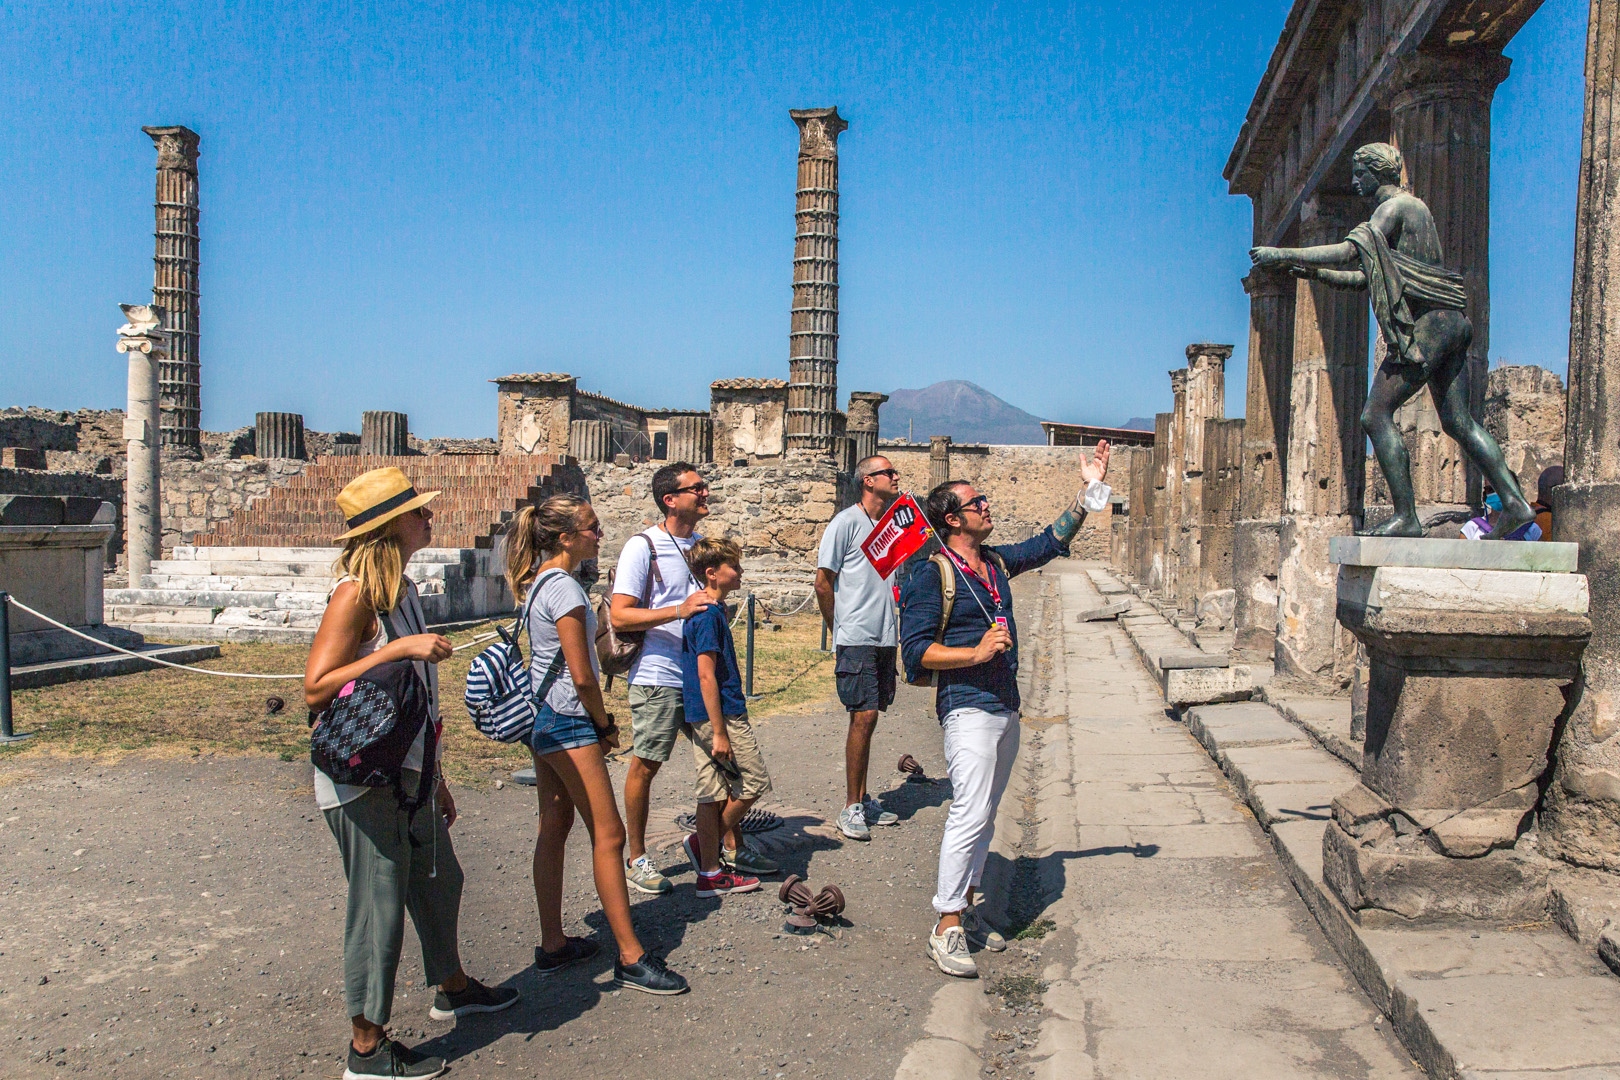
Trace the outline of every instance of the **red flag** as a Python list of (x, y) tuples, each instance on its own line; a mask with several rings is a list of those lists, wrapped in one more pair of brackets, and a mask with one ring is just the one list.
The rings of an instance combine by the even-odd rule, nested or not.
[(880, 575), (886, 579), (907, 559), (925, 545), (932, 532), (921, 509), (909, 493), (903, 493), (878, 521), (872, 532), (862, 545), (862, 550)]

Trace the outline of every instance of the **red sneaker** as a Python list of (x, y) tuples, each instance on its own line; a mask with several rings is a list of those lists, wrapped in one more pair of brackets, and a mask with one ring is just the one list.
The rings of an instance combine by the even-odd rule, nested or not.
[(689, 859), (691, 868), (694, 872), (701, 873), (700, 848), (698, 835), (694, 832), (689, 834), (682, 842), (683, 848)]
[(727, 894), (754, 891), (760, 888), (761, 883), (758, 878), (737, 873), (729, 870), (722, 869), (710, 874), (700, 872), (697, 877), (696, 895), (700, 898), (708, 898)]

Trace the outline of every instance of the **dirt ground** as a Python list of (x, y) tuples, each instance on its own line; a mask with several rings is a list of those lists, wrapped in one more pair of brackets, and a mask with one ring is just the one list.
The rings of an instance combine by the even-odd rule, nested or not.
[[(845, 716), (832, 696), (830, 663), (812, 672), (808, 699), (757, 724), (776, 789), (763, 803), (789, 819), (781, 831), (760, 837), (790, 872), (842, 887), (848, 899), (845, 926), (807, 939), (784, 934), (773, 880), (760, 893), (699, 901), (672, 819), (690, 800), (689, 752), (682, 746), (655, 786), (651, 838), (677, 890), (664, 898), (632, 894), (638, 931), (693, 983), (691, 995), (662, 999), (612, 989), (609, 948), (588, 964), (539, 985), (531, 965), (538, 934), (529, 869), (535, 816), (532, 790), (511, 785), (459, 786), (455, 847), (467, 875), (460, 934), (468, 972), (488, 982), (519, 987), (524, 999), (507, 1013), (449, 1023), (431, 1022), (415, 937), (409, 931), (392, 1026), (396, 1038), (450, 1058), (456, 1076), (714, 1077), (891, 1077), (908, 1043), (919, 1037), (942, 977), (922, 952), (948, 784), (903, 783), (894, 762), (909, 752), (935, 777), (945, 772), (931, 691), (906, 688), (879, 727), (873, 751), (872, 788), (903, 821), (864, 844), (842, 842), (828, 824), (842, 804)], [(348, 1026), (341, 996), (342, 875), (335, 844), (313, 800), (307, 761), (251, 752), (180, 757), (135, 753), (114, 761), (39, 754), (6, 757), (0, 771), (0, 1000), (11, 1075), (58, 1076), (79, 1072), (118, 1077), (339, 1076)], [(570, 841), (565, 913), (569, 931), (610, 943), (591, 885), (583, 828)], [(1021, 986), (996, 971), (1039, 971), (1038, 943), (1030, 941), (987, 963), (986, 990)]]

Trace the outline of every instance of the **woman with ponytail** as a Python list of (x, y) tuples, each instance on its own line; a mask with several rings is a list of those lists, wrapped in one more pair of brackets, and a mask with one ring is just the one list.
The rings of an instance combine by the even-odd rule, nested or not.
[(470, 1013), (500, 1011), (517, 1002), (518, 991), (505, 987), (490, 988), (466, 976), (459, 957), (458, 926), (463, 874), (447, 831), (457, 818), (454, 800), (436, 767), (424, 769), (428, 724), (439, 725), (437, 664), (452, 655), (450, 641), (428, 631), (415, 585), (403, 572), (412, 555), (431, 544), (433, 514), (427, 505), (439, 492), (418, 493), (400, 468), (383, 468), (356, 477), (336, 497), (349, 529), (337, 539), (345, 544), (335, 566), (339, 577), (324, 614), (305, 669), (306, 704), (313, 711), (325, 710), (347, 685), (379, 664), (409, 660), (429, 692), (429, 716), (405, 758), (401, 785), (406, 797), (417, 798), (424, 771), (439, 777), (431, 804), (410, 812), (390, 788), (338, 784), (318, 768), (313, 772), (316, 801), (340, 847), (348, 886), (344, 948), (345, 999), (353, 1030), (344, 1080), (438, 1076), (446, 1063), (403, 1046), (387, 1037), (396, 974), (403, 943), (403, 919), (408, 910), (422, 947), (425, 981), (440, 987), (429, 1015), (442, 1021)]
[(595, 954), (596, 943), (563, 934), (561, 909), (565, 845), (577, 812), (591, 836), (596, 890), (616, 943), (615, 982), (620, 986), (664, 996), (687, 991), (687, 981), (642, 947), (632, 925), (623, 864), (625, 832), (605, 760), (604, 746), (618, 746), (617, 728), (604, 703), (595, 648), (595, 612), (575, 575), (582, 563), (596, 559), (603, 529), (588, 502), (572, 495), (556, 495), (520, 510), (506, 532), (507, 576), (514, 597), (522, 597), (531, 650), (530, 683), (536, 694), (536, 722), (530, 739), (539, 801), (539, 825), (533, 861), (533, 877), (541, 925), (541, 944), (535, 948), (536, 971), (543, 979)]

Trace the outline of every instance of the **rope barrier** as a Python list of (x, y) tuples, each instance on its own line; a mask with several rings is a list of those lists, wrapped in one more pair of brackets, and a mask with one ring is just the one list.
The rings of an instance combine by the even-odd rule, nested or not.
[[(282, 675), (217, 671), (169, 661), (144, 653), (129, 650), (82, 632), (34, 609), (9, 594), (6, 599), (19, 609), (57, 628), (104, 648), (166, 667), (216, 677), (256, 679), (278, 681), (295, 680), (302, 681), (305, 677), (303, 673)], [(466, 643), (452, 648), (454, 653), (499, 636), (492, 632), (475, 638)]]

